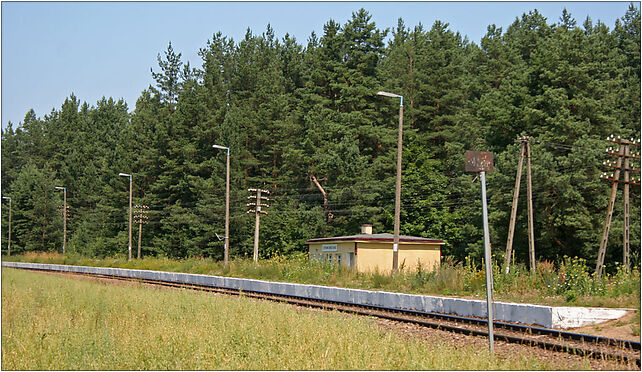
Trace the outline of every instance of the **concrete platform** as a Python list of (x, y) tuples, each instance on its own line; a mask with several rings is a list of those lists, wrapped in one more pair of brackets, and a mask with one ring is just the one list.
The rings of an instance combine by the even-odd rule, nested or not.
[[(121, 277), (169, 281), (177, 283), (195, 284), (249, 291), (263, 292), (361, 304), (439, 313), (486, 318), (486, 301), (446, 297), (407, 294), (302, 284), (286, 283), (257, 280), (172, 272), (64, 265), (11, 262), (2, 262), (3, 267), (34, 269), (121, 276)], [(572, 307), (559, 307), (502, 302), (494, 302), (495, 320), (541, 326), (541, 327), (562, 329), (585, 326), (619, 318), (627, 314), (632, 309), (619, 309)]]

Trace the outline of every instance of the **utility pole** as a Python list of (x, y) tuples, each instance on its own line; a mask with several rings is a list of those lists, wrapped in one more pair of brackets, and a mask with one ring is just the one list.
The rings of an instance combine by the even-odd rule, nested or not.
[(527, 187), (528, 199), (527, 203), (528, 209), (528, 226), (529, 248), (529, 255), (530, 269), (534, 274), (536, 267), (535, 255), (534, 236), (533, 207), (532, 202), (532, 182), (530, 162), (530, 139), (527, 135), (516, 140), (515, 142), (521, 142), (521, 148), (513, 197), (507, 242), (506, 246), (505, 267), (507, 275), (510, 271), (510, 259), (513, 253), (512, 251), (514, 232), (521, 180), (524, 156), (526, 156), (527, 162)]
[(505, 265), (506, 274), (510, 273), (510, 260), (513, 253), (512, 250), (515, 222), (520, 189), (523, 161), (526, 148), (525, 149), (525, 144), (524, 137), (523, 137), (515, 141), (520, 141), (521, 143), (520, 157), (519, 158), (516, 178), (514, 190), (513, 195), (513, 199), (510, 218), (507, 242), (506, 246)]
[(141, 259), (141, 253), (142, 231), (142, 225), (148, 223), (148, 218), (147, 214), (148, 212), (149, 206), (143, 205), (137, 205), (133, 207), (136, 209), (135, 221), (133, 222), (139, 224), (138, 245), (137, 255), (137, 259)]
[(256, 192), (256, 195), (250, 195), (247, 199), (254, 199), (257, 201), (248, 203), (247, 204), (248, 207), (254, 207), (254, 209), (248, 210), (248, 213), (255, 213), (255, 227), (254, 246), (253, 259), (256, 264), (258, 261), (259, 236), (260, 222), (260, 214), (268, 214), (268, 212), (262, 210), (262, 207), (268, 208), (270, 206), (266, 204), (262, 204), (262, 200), (269, 201), (269, 197), (262, 196), (262, 193), (268, 194), (271, 193), (267, 190), (257, 189), (248, 189), (248, 192)]
[[(611, 168), (615, 168), (615, 172), (608, 175), (604, 173), (599, 177), (612, 183), (611, 190), (603, 232), (598, 255), (595, 273), (595, 277), (601, 277), (603, 268), (606, 250), (617, 190), (618, 182), (622, 182), (625, 186), (624, 191), (624, 210), (623, 263), (628, 271), (629, 259), (629, 248), (630, 244), (629, 237), (629, 184), (640, 186), (639, 179), (637, 183), (629, 179), (629, 172), (639, 172), (639, 169), (634, 169), (629, 167), (629, 159), (639, 160), (639, 152), (633, 155), (630, 150), (630, 146), (635, 146), (640, 147), (640, 140), (628, 140), (612, 135), (605, 139), (610, 142), (618, 144), (617, 154), (612, 147), (606, 149), (607, 154), (618, 157), (615, 164), (610, 160), (604, 162), (603, 164)], [(622, 181), (619, 180), (621, 170), (625, 171), (625, 179)], [(624, 167), (621, 166), (624, 158)]]
[(629, 185), (630, 179), (629, 168), (630, 164), (629, 157), (631, 153), (629, 145), (625, 146), (624, 169), (624, 215), (623, 238), (623, 264), (626, 270), (629, 271), (629, 253), (630, 249), (629, 232), (630, 215), (629, 190)]
[(534, 241), (534, 228), (533, 213), (532, 190), (531, 163), (531, 157), (530, 142), (527, 136), (526, 138), (526, 147), (527, 169), (527, 179), (528, 185), (527, 189), (528, 197), (527, 203), (528, 207), (528, 220), (529, 248), (530, 270), (532, 274), (535, 274), (536, 270), (535, 248)]
[(9, 201), (9, 223), (8, 242), (8, 256), (10, 256), (11, 242), (11, 224), (12, 208), (12, 204), (11, 197), (3, 197), (1, 198)]

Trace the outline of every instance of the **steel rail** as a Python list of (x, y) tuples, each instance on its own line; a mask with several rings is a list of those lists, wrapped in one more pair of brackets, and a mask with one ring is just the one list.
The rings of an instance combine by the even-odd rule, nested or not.
[[(30, 268), (22, 270), (53, 272), (75, 275), (112, 279), (178, 288), (197, 290), (269, 300), (300, 306), (330, 310), (335, 310), (358, 315), (373, 316), (378, 318), (409, 323), (462, 334), (488, 337), (488, 331), (480, 327), (488, 325), (485, 319), (378, 306), (358, 304), (340, 301), (322, 300), (300, 296), (276, 294), (262, 291), (249, 291), (210, 285), (198, 284), (191, 284), (175, 281), (144, 279), (115, 275), (72, 272), (47, 268)], [(621, 349), (625, 351), (634, 352), (640, 350), (640, 342), (564, 331), (497, 321), (493, 321), (494, 326), (498, 328), (521, 333), (526, 336), (517, 336), (495, 331), (494, 338), (503, 341), (539, 347), (547, 350), (564, 352), (599, 359), (606, 359), (610, 358), (623, 362), (635, 362), (637, 366), (641, 367), (640, 354), (634, 355), (624, 353), (606, 352), (588, 346), (603, 346)], [(550, 339), (577, 341), (582, 342), (582, 346), (565, 345)], [(481, 329), (466, 328), (456, 324), (463, 323), (479, 327)], [(451, 325), (419, 318), (425, 318), (456, 323)], [(532, 335), (548, 336), (549, 340), (533, 339)]]

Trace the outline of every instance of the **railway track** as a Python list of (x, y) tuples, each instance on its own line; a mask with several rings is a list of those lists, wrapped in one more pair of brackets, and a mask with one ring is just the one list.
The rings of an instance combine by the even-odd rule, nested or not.
[[(393, 321), (416, 324), (422, 326), (469, 335), (488, 337), (487, 319), (457, 316), (445, 314), (407, 310), (366, 305), (356, 305), (351, 303), (335, 301), (324, 301), (296, 296), (290, 296), (254, 291), (245, 291), (227, 288), (164, 281), (124, 277), (115, 275), (104, 275), (59, 271), (66, 274), (142, 283), (159, 286), (188, 289), (274, 301), (313, 308), (339, 311), (359, 315), (376, 317)], [(612, 360), (624, 363), (634, 363), (640, 368), (640, 342), (610, 338), (498, 321), (494, 321), (494, 339), (507, 342), (533, 346), (548, 350), (568, 353), (597, 359)], [(47, 272), (56, 271), (45, 269), (29, 269), (34, 271)]]

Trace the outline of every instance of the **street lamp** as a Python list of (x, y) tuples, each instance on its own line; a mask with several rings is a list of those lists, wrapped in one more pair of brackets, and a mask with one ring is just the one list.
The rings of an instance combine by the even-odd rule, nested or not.
[(125, 177), (129, 177), (129, 186), (130, 184), (129, 191), (129, 233), (128, 254), (128, 261), (131, 261), (132, 238), (132, 175), (130, 174), (123, 173), (119, 173), (119, 176)]
[(9, 224), (8, 243), (8, 256), (10, 256), (11, 240), (11, 222), (12, 206), (11, 197), (2, 197), (2, 199), (5, 199), (9, 201)]
[(401, 182), (402, 147), (403, 117), (403, 96), (392, 93), (382, 91), (378, 91), (377, 95), (395, 98), (400, 98), (399, 115), (398, 143), (397, 150), (397, 173), (396, 177), (395, 200), (394, 234), (393, 251), (393, 265), (392, 270), (396, 271), (398, 267), (398, 249), (399, 239), (400, 217)]
[(62, 251), (63, 255), (65, 255), (66, 249), (66, 232), (67, 216), (66, 187), (54, 187), (54, 189), (59, 190), (63, 190), (64, 199), (63, 208), (63, 217), (64, 215), (63, 224), (63, 247)]
[(224, 265), (227, 266), (229, 257), (229, 204), (230, 182), (230, 154), (229, 147), (226, 147), (218, 145), (212, 145), (213, 148), (225, 150), (227, 151), (226, 182), (226, 191), (225, 214), (225, 224), (224, 261)]

